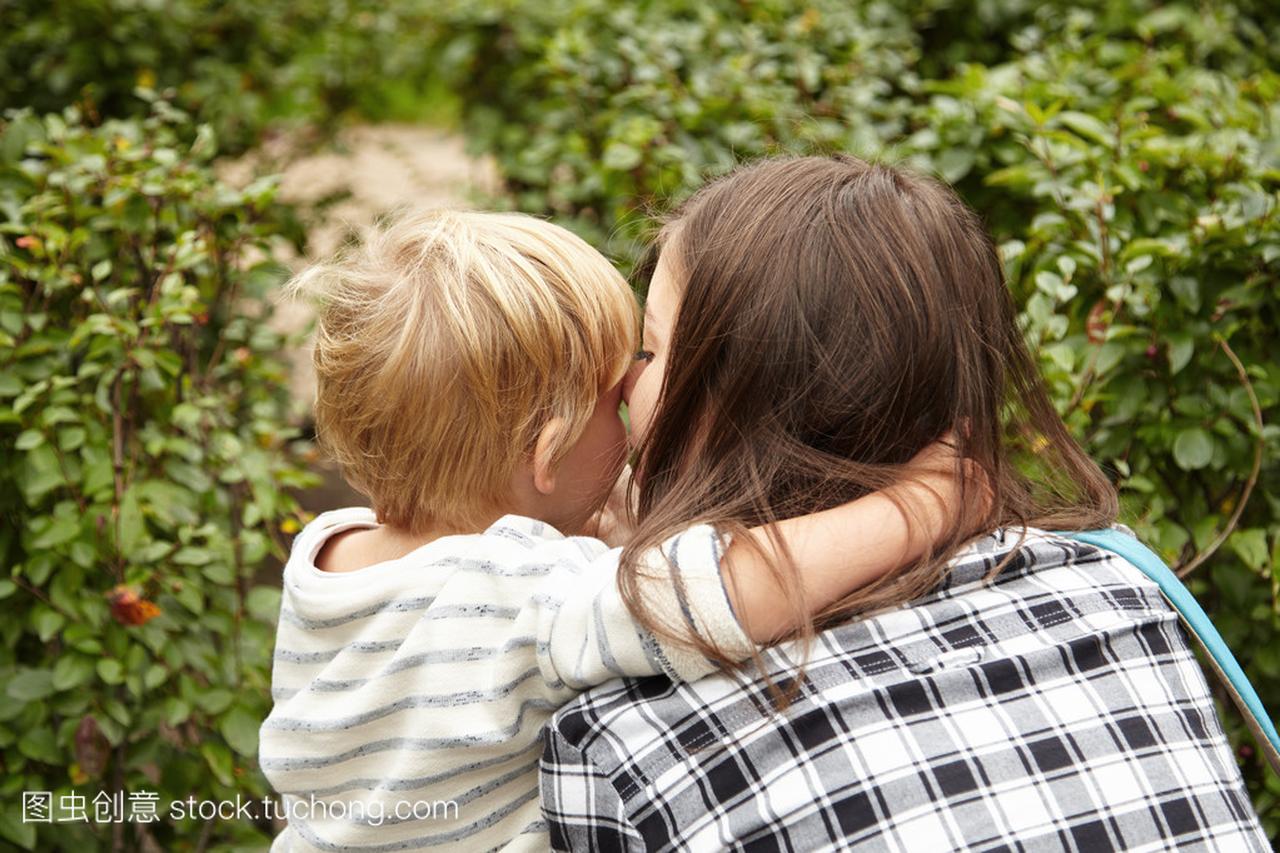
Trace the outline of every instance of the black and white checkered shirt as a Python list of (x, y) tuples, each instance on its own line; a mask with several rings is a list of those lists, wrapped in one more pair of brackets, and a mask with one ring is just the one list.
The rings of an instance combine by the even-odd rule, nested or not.
[[(548, 726), (540, 791), (554, 847), (575, 850), (759, 850), (763, 851), (1004, 849), (1084, 851), (1185, 848), (1269, 850), (1186, 637), (1155, 585), (1124, 560), (1090, 545), (1035, 530), (1019, 545), (1017, 532), (998, 531), (963, 550), (943, 587), (916, 604), (826, 631), (814, 644), (800, 698), (781, 714), (771, 713), (762, 679), (745, 684), (724, 674), (676, 687), (662, 677), (615, 683), (595, 689), (559, 711)], [(784, 679), (797, 662), (785, 647), (766, 653), (769, 670)], [(1015, 546), (1016, 558), (993, 582), (982, 579)]]

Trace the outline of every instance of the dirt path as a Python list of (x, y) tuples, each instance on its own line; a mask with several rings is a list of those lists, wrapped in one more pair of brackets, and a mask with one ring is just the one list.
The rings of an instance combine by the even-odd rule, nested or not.
[(329, 208), (326, 222), (310, 233), (310, 254), (319, 257), (334, 251), (349, 232), (366, 229), (376, 217), (401, 207), (460, 207), (475, 204), (478, 196), (494, 190), (494, 176), (492, 167), (467, 155), (461, 138), (444, 130), (412, 125), (353, 126), (339, 135), (331, 150), (295, 161), (282, 174), (281, 195), (286, 201), (310, 203), (346, 189), (351, 195)]

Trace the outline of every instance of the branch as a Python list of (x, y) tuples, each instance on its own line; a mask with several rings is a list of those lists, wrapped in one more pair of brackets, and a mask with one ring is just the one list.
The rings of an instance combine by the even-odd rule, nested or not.
[(1224, 528), (1207, 548), (1176, 570), (1178, 577), (1186, 577), (1210, 557), (1222, 545), (1237, 526), (1258, 479), (1262, 463), (1265, 440), (1263, 435), (1264, 421), (1262, 411), (1254, 389), (1243, 364), (1223, 337), (1218, 337), (1218, 343), (1234, 366), (1251, 403), (1258, 435), (1254, 450), (1254, 458), (1252, 468), (1233, 512)]
[(70, 622), (75, 622), (80, 618), (73, 614), (68, 612), (53, 602), (45, 593), (22, 577), (15, 575), (10, 578), (16, 585), (44, 603), (53, 610), (60, 614)]
[(114, 494), (113, 518), (115, 534), (115, 548), (117, 556), (116, 572), (118, 580), (123, 581), (124, 567), (126, 560), (121, 544), (123, 499), (125, 490), (124, 475), (124, 459), (125, 431), (121, 397), (121, 384), (124, 378), (123, 368), (115, 378), (112, 385), (112, 451)]

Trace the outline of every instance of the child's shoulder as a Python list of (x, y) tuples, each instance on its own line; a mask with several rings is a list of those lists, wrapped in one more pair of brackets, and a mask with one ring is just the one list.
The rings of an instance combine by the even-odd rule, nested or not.
[[(601, 540), (583, 536), (567, 536), (549, 523), (521, 515), (509, 514), (501, 517), (480, 533), (444, 536), (419, 550), (422, 557), (444, 558), (478, 552), (502, 552), (514, 559), (520, 559), (535, 552), (571, 550), (577, 555), (595, 557), (609, 549)], [(377, 527), (378, 523), (374, 510), (366, 507), (350, 507), (323, 512), (318, 515), (304, 527), (292, 544), (292, 559), (305, 564), (311, 562), (324, 543), (337, 534), (353, 529)]]
[(372, 528), (378, 525), (377, 516), (370, 507), (354, 506), (327, 511), (319, 514), (306, 524), (293, 540), (291, 550), (294, 557), (309, 556), (301, 552), (309, 550), (318, 550), (321, 544), (336, 534), (355, 528)]

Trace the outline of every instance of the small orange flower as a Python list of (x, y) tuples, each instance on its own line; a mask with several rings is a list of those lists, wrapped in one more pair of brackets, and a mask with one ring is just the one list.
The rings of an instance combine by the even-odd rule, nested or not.
[(113, 617), (121, 624), (129, 626), (143, 625), (160, 614), (160, 609), (155, 603), (142, 598), (133, 590), (123, 586), (117, 586), (108, 593), (108, 599)]

